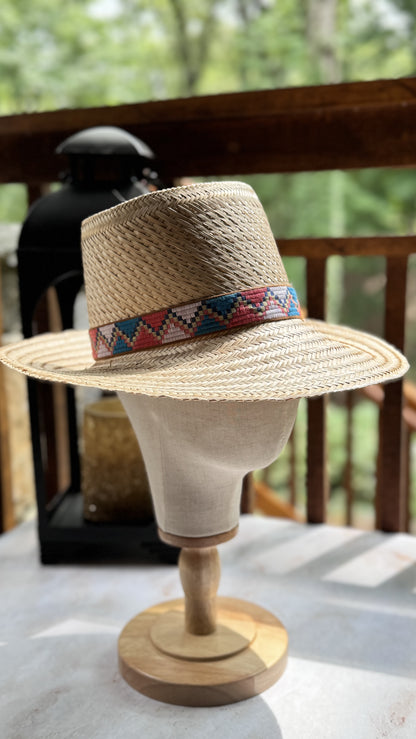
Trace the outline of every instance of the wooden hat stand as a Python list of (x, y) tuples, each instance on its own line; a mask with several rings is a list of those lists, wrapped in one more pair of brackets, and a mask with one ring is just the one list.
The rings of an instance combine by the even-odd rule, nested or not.
[[(225, 415), (224, 404), (199, 401), (185, 401), (120, 394), (137, 436), (146, 462), (160, 536), (165, 542), (181, 547), (179, 570), (185, 598), (160, 603), (135, 616), (122, 630), (118, 646), (120, 671), (125, 680), (137, 691), (163, 702), (187, 706), (216, 706), (244, 700), (265, 690), (277, 681), (285, 669), (287, 659), (288, 635), (282, 623), (270, 612), (247, 601), (217, 596), (220, 574), (220, 563), (216, 545), (234, 537), (237, 532), (242, 477), (249, 469), (264, 466), (277, 457), (287, 440), (296, 415), (297, 401), (277, 402), (228, 403)], [(219, 438), (228, 438), (223, 425), (238, 429), (243, 421), (256, 431), (259, 443), (230, 444), (229, 452), (221, 443), (220, 454), (215, 454)], [(219, 499), (207, 508), (207, 484), (211, 479), (211, 495)], [(206, 534), (213, 525), (212, 516), (223, 534)], [(192, 459), (196, 456), (200, 470), (192, 469)], [(221, 434), (212, 432), (216, 422), (221, 425)], [(215, 462), (220, 457), (221, 477)], [(174, 444), (180, 445), (181, 454), (179, 458)], [(227, 507), (218, 505), (227, 496)], [(224, 466), (224, 453), (228, 458), (228, 466)], [(194, 446), (204, 450), (202, 457)], [(200, 507), (204, 515), (197, 516)]]

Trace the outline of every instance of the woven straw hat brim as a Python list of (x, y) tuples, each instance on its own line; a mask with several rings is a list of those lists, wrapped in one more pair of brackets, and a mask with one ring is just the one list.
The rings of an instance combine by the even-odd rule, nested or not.
[(38, 379), (153, 396), (192, 400), (236, 401), (275, 400), (317, 396), (327, 393), (354, 389), (399, 378), (408, 370), (408, 362), (400, 352), (382, 340), (359, 331), (314, 320), (291, 319), (286, 321), (265, 323), (197, 340), (168, 345), (96, 362), (92, 360), (88, 331), (70, 330), (55, 334), (45, 334), (2, 348), (0, 358), (8, 366)]

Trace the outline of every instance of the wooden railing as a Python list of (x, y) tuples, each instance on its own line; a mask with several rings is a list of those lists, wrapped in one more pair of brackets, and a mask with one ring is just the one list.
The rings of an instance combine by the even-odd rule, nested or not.
[[(22, 182), (27, 184), (30, 198), (41, 191), (42, 183), (55, 182), (64, 164), (52, 151), (67, 136), (86, 127), (97, 125), (118, 125), (145, 140), (159, 156), (158, 170), (165, 184), (184, 176), (215, 176), (375, 167), (412, 167), (416, 165), (416, 79), (407, 79), (231, 94), (99, 108), (57, 111), (0, 118), (0, 182)], [(282, 256), (304, 256), (307, 261), (307, 301), (309, 317), (326, 318), (325, 277), (327, 259), (333, 254), (369, 256), (380, 255), (386, 258), (386, 293), (385, 338), (402, 350), (404, 343), (406, 277), (408, 256), (416, 250), (416, 236), (326, 239), (278, 240)], [(398, 381), (386, 386), (380, 426), (380, 444), (376, 523), (379, 528), (389, 531), (405, 529), (407, 520), (403, 462), (402, 382)], [(307, 519), (312, 522), (325, 521), (328, 484), (326, 460), (325, 397), (308, 401), (308, 492)]]
[[(304, 256), (307, 260), (307, 295), (308, 317), (326, 319), (326, 259), (336, 254), (346, 256), (382, 256), (386, 258), (386, 274), (384, 335), (387, 341), (404, 351), (406, 285), (408, 256), (416, 251), (416, 236), (399, 237), (319, 239), (279, 241), (280, 252), (284, 256)], [(406, 530), (408, 521), (408, 504), (404, 482), (404, 461), (402, 452), (403, 438), (403, 420), (402, 411), (403, 379), (386, 385), (381, 413), (376, 501), (376, 527), (388, 531)], [(326, 396), (308, 401), (307, 492), (307, 519), (313, 523), (325, 520), (326, 503), (328, 491), (328, 480), (326, 459), (325, 406), (327, 401)]]
[(293, 172), (388, 166), (414, 166), (416, 150), (416, 78), (381, 81), (229, 94), (98, 108), (65, 110), (0, 118), (0, 182), (18, 182), (35, 183), (56, 181), (64, 159), (52, 156), (54, 149), (67, 136), (86, 127), (98, 125), (115, 125), (123, 127), (146, 141), (160, 158), (160, 174), (166, 179), (182, 176), (215, 176), (273, 172)]

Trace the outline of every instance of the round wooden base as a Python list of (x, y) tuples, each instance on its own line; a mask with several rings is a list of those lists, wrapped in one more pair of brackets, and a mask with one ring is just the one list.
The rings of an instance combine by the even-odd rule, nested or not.
[(286, 666), (288, 639), (287, 632), (279, 620), (268, 611), (256, 605), (237, 599), (221, 597), (217, 599), (218, 605), (217, 629), (212, 635), (196, 636), (185, 632), (184, 599), (169, 601), (155, 606), (139, 614), (126, 625), (119, 638), (119, 663), (122, 676), (134, 689), (154, 699), (168, 703), (187, 706), (218, 706), (243, 700), (258, 694), (266, 689), (279, 679)]

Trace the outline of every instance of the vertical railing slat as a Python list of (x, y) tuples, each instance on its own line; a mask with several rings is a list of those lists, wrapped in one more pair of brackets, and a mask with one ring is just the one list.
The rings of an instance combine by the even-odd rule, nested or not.
[[(403, 388), (403, 380), (399, 380), (386, 385), (383, 405), (380, 422), (380, 438), (376, 500), (376, 527), (387, 532), (406, 530), (406, 497), (402, 450), (403, 438), (402, 394)], [(386, 259), (386, 271), (387, 279), (385, 295), (385, 337), (388, 342), (394, 344), (399, 350), (404, 351), (407, 261), (407, 257), (397, 257), (393, 256)]]
[[(2, 364), (0, 367), (0, 534), (4, 531), (11, 529), (15, 524), (15, 515), (13, 501), (13, 492), (9, 424), (9, 411), (7, 403), (7, 393), (5, 385), (6, 368)], [(0, 266), (0, 346), (2, 341), (3, 328), (2, 313), (2, 271)]]
[(353, 506), (354, 500), (353, 477), (353, 467), (352, 463), (353, 449), (353, 419), (354, 397), (353, 392), (347, 392), (346, 397), (347, 424), (346, 433), (346, 462), (344, 470), (344, 484), (346, 496), (345, 505), (345, 522), (348, 526), (352, 526), (353, 522)]
[[(326, 437), (326, 414), (327, 396), (308, 399), (307, 464), (307, 519), (309, 523), (320, 523), (326, 520), (326, 508), (329, 488), (328, 481)], [(326, 258), (314, 258), (307, 261), (307, 295), (308, 317), (325, 320), (326, 312)]]
[(297, 477), (296, 473), (297, 469), (296, 438), (296, 432), (295, 430), (296, 426), (294, 426), (291, 433), (288, 444), (289, 444), (289, 493), (290, 495), (289, 500), (291, 505), (295, 508), (297, 503)]

